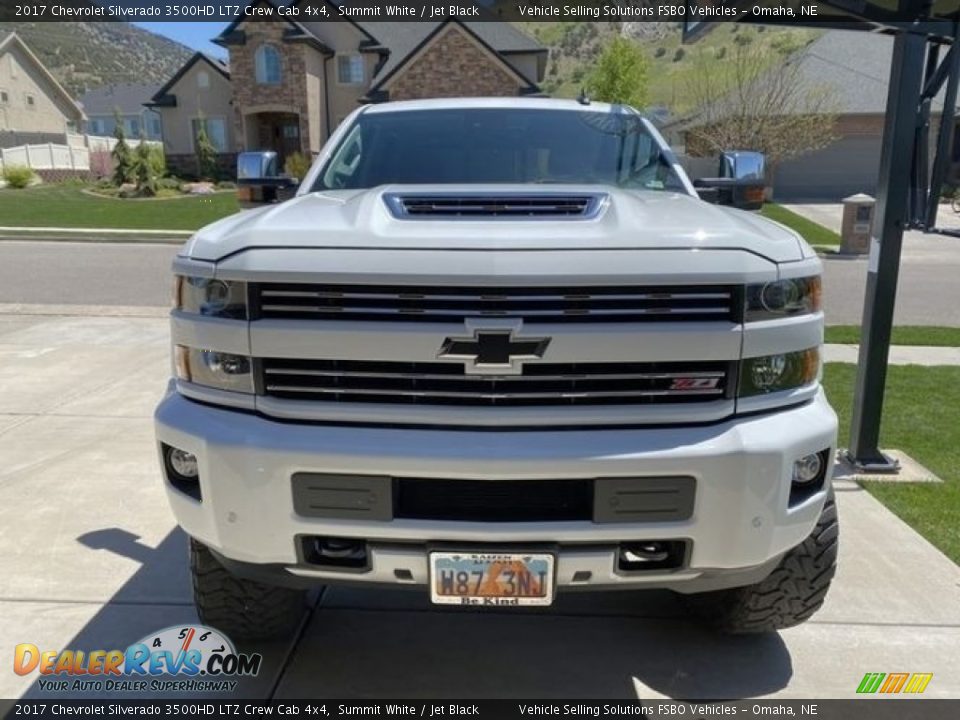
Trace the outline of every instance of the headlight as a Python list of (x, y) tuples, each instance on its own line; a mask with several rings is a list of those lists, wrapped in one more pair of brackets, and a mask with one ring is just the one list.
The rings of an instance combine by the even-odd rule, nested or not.
[(817, 276), (784, 279), (761, 284), (747, 285), (746, 292), (745, 322), (818, 312), (821, 308), (821, 277)]
[(174, 277), (173, 306), (176, 310), (208, 316), (247, 319), (247, 298), (246, 283), (240, 282), (178, 275)]
[(251, 361), (248, 357), (215, 351), (203, 350), (178, 345), (173, 349), (177, 378), (208, 387), (236, 392), (253, 393), (254, 388)]
[(744, 359), (741, 364), (739, 390), (738, 395), (742, 398), (801, 387), (815, 381), (818, 375), (820, 366), (819, 348), (813, 348), (802, 351)]

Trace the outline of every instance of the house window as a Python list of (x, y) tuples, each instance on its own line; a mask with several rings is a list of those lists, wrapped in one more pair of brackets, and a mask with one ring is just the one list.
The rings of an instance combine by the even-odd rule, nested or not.
[(152, 138), (160, 138), (162, 134), (161, 122), (158, 116), (154, 114), (148, 114), (147, 117), (148, 135)]
[(36, 104), (35, 101), (35, 97), (30, 94), (26, 94), (26, 104), (29, 109), (34, 109)]
[(90, 119), (88, 125), (88, 130), (89, 134), (98, 135), (104, 134), (103, 122), (99, 119)]
[(0, 91), (0, 104), (8, 104), (9, 100), (9, 96), (7, 92), (8, 91)]
[(255, 70), (256, 82), (259, 84), (279, 84), (281, 81), (281, 67), (279, 51), (275, 47), (268, 45), (262, 45), (256, 50), (255, 57)]
[(340, 55), (337, 60), (338, 80), (339, 84), (346, 84), (355, 85), (364, 83), (364, 61), (361, 55), (356, 54), (352, 55)]
[(210, 83), (209, 74), (205, 71), (200, 71), (197, 75), (197, 84), (199, 88), (204, 89), (209, 88)]
[(125, 133), (129, 137), (136, 138), (140, 136), (140, 124), (139, 119), (126, 117), (122, 121)]
[(226, 132), (226, 126), (224, 118), (193, 118), (191, 121), (191, 130), (194, 143), (194, 149), (196, 149), (196, 141), (202, 122), (207, 136), (211, 143), (218, 153), (226, 152), (227, 147)]

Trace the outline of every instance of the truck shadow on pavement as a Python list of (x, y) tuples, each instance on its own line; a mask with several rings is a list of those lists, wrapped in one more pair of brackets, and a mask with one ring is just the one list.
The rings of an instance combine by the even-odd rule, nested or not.
[[(259, 676), (242, 680), (232, 698), (509, 698), (712, 699), (753, 697), (772, 693), (786, 686), (793, 673), (790, 655), (779, 635), (724, 637), (706, 631), (685, 614), (677, 597), (667, 592), (562, 594), (552, 608), (530, 612), (483, 612), (433, 608), (422, 592), (333, 587), (315, 595), (298, 637), (290, 642), (240, 643), (242, 651), (263, 653), (265, 662)], [(170, 626), (197, 622), (190, 595), (185, 535), (176, 528), (154, 549), (141, 542), (135, 534), (117, 527), (85, 534), (76, 540), (93, 552), (112, 552), (138, 561), (141, 567), (62, 649), (123, 649), (149, 634)], [(136, 698), (142, 694), (98, 692), (56, 694), (60, 697)], [(51, 698), (34, 683), (24, 698)]]

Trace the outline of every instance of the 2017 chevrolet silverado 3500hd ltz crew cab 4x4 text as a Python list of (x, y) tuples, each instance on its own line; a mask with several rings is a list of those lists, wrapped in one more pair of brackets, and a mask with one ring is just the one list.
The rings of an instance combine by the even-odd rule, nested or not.
[(171, 314), (174, 376), (156, 414), (157, 442), (169, 503), (190, 540), (195, 601), (202, 621), (240, 638), (284, 634), (296, 626), (310, 587), (334, 583), (415, 587), (438, 603), (468, 608), (546, 606), (564, 591), (670, 589), (686, 597), (714, 626), (729, 632), (769, 631), (801, 623), (820, 607), (835, 570), (838, 526), (830, 483), (838, 422), (821, 389), (821, 262), (799, 235), (758, 215), (704, 202), (655, 128), (631, 108), (589, 102), (500, 98), (413, 101), (362, 106), (336, 129), (292, 199), (230, 216), (197, 232), (174, 261), (175, 306)]

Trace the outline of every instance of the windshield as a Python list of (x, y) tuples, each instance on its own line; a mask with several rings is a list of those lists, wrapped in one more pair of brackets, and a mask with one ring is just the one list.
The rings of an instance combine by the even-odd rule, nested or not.
[(447, 109), (437, 110), (361, 113), (339, 144), (313, 186), (314, 191), (336, 189), (364, 189), (386, 184), (602, 184), (641, 189), (684, 191), (684, 187), (639, 116), (622, 111), (608, 113), (528, 109)]

